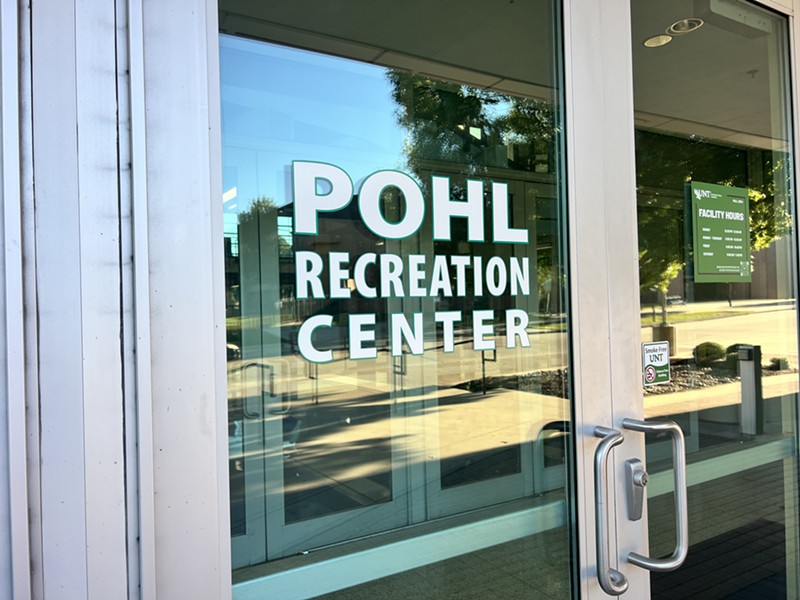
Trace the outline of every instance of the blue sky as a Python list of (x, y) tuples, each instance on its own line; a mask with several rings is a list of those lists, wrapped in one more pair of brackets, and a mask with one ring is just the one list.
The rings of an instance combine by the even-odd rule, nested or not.
[[(403, 143), (405, 133), (396, 123), (390, 85), (385, 76), (386, 68), (243, 38), (222, 36), (220, 42), (222, 97), (223, 161), (223, 188), (231, 199), (225, 202), (225, 213), (232, 214), (245, 210), (254, 197), (267, 196), (281, 206), (290, 201), (290, 169), (293, 160), (308, 160), (332, 163), (344, 169), (355, 183), (379, 169), (404, 169)], [(229, 191), (236, 187), (235, 198)]]

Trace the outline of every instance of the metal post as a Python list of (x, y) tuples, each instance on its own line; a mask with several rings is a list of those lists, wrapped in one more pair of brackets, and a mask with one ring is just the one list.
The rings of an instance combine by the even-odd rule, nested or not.
[(738, 349), (738, 355), (741, 379), (741, 398), (740, 417), (741, 431), (744, 436), (755, 436), (763, 433), (763, 396), (762, 385), (761, 348), (757, 345), (751, 346), (741, 345)]

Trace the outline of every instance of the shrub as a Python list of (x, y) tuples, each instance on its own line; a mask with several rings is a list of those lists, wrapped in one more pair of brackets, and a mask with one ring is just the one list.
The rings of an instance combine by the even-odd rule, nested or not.
[(771, 358), (769, 367), (768, 368), (769, 370), (774, 371), (788, 370), (789, 366), (788, 359), (784, 357), (776, 358)]
[(694, 348), (693, 352), (693, 356), (697, 365), (700, 367), (706, 367), (711, 366), (712, 363), (722, 360), (726, 357), (726, 349), (718, 343), (710, 342), (703, 342)]
[(740, 364), (738, 353), (739, 347), (747, 344), (738, 343), (727, 346), (726, 350), (725, 365), (726, 369), (734, 373), (739, 374)]
[(740, 346), (747, 345), (747, 344), (738, 343), (730, 345), (726, 349), (726, 353), (730, 354), (731, 353), (738, 353), (738, 350)]

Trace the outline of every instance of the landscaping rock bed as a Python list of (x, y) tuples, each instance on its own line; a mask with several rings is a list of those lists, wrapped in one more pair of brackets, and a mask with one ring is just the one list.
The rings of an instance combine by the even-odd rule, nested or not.
[(671, 368), (671, 382), (664, 384), (644, 386), (644, 395), (664, 394), (702, 388), (728, 383), (733, 383), (740, 380), (740, 376), (728, 368), (715, 366), (707, 367), (699, 367), (693, 364), (673, 364)]
[(568, 385), (568, 372), (567, 368), (531, 372), (527, 374), (503, 376), (488, 376), (485, 380), (477, 379), (465, 382), (456, 387), (474, 392), (488, 391), (499, 388), (524, 391), (532, 393), (536, 393), (563, 398), (567, 397)]
[[(568, 370), (564, 368), (534, 372), (520, 375), (486, 377), (485, 381), (477, 379), (466, 382), (457, 387), (473, 392), (489, 391), (497, 388), (512, 389), (559, 397), (567, 397), (568, 381)], [(740, 376), (724, 362), (708, 367), (699, 367), (692, 362), (686, 360), (671, 364), (671, 383), (644, 387), (644, 395), (665, 394), (709, 387), (722, 384), (739, 382)], [(771, 370), (765, 365), (761, 371), (764, 377), (797, 372), (794, 368), (779, 370)]]
[[(702, 388), (728, 383), (734, 383), (740, 381), (740, 376), (724, 362), (707, 367), (699, 367), (690, 361), (671, 365), (671, 383), (644, 387), (644, 395), (653, 395), (670, 393)], [(773, 370), (764, 365), (762, 369), (762, 377), (791, 373), (796, 373), (798, 369), (790, 368), (779, 370)]]

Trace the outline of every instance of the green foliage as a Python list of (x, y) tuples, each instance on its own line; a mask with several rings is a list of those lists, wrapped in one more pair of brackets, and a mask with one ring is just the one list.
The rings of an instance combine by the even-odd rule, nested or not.
[(783, 357), (773, 357), (770, 361), (769, 370), (774, 371), (780, 371), (789, 369), (789, 362), (787, 358)]
[(791, 215), (787, 212), (784, 200), (776, 199), (774, 195), (774, 181), (770, 181), (762, 190), (750, 188), (748, 192), (749, 198), (751, 251), (756, 251), (767, 247), (775, 240), (787, 234), (791, 227), (792, 222)]
[(725, 359), (725, 367), (729, 370), (737, 374), (739, 373), (739, 363), (738, 350), (740, 346), (748, 344), (737, 343), (727, 346), (725, 350), (726, 354)]
[(738, 374), (739, 370), (739, 365), (738, 352), (728, 352), (725, 358), (725, 365), (726, 369), (730, 371)]
[(704, 342), (696, 346), (693, 351), (693, 356), (696, 364), (700, 367), (707, 367), (716, 362), (726, 358), (726, 351), (724, 347), (717, 343), (708, 341), (710, 342)]
[[(253, 200), (248, 209), (238, 214), (240, 228), (256, 227), (263, 244), (277, 244), (279, 257), (290, 257), (293, 252), (291, 242), (277, 233), (277, 229), (273, 224), (278, 220), (278, 207), (272, 199), (261, 195)], [(270, 223), (270, 226), (262, 226), (266, 223)]]
[(425, 186), (427, 178), (426, 170), (430, 168), (430, 161), (454, 162), (465, 166), (468, 173), (475, 174), (492, 167), (509, 167), (532, 170), (537, 156), (551, 156), (555, 151), (555, 142), (558, 131), (553, 103), (543, 100), (517, 97), (495, 91), (443, 81), (395, 69), (387, 74), (392, 90), (392, 97), (396, 104), (396, 117), (398, 122), (408, 133), (404, 150), (410, 170), (417, 174)]
[[(559, 126), (554, 102), (542, 99), (517, 97), (505, 93), (437, 79), (399, 70), (390, 70), (387, 74), (397, 122), (406, 132), (404, 151), (407, 170), (415, 175), (426, 196), (430, 191), (431, 173), (460, 173), (450, 181), (450, 195), (453, 200), (466, 200), (465, 178), (493, 177), (499, 168), (547, 174), (554, 173), (559, 163)], [(541, 311), (560, 312), (566, 285), (559, 245), (539, 241), (536, 246), (536, 264)], [(545, 222), (535, 230), (540, 240), (547, 239), (548, 232), (556, 236), (560, 206), (537, 193), (527, 196), (536, 205), (530, 218)], [(459, 252), (454, 243), (448, 248), (445, 241), (436, 243), (438, 253)], [(460, 223), (453, 226), (454, 241), (461, 235)]]
[(738, 353), (739, 346), (747, 345), (749, 344), (738, 343), (734, 343), (736, 344), (729, 345), (726, 349), (726, 353), (730, 354), (731, 353)]
[[(425, 162), (431, 160), (463, 163), (474, 166), (482, 165), (485, 154), (482, 149), (496, 142), (500, 135), (498, 127), (490, 116), (491, 108), (501, 101), (499, 94), (454, 83), (450, 83), (403, 71), (393, 70), (387, 76), (392, 86), (392, 97), (397, 105), (396, 116), (398, 121), (408, 132), (405, 150), (409, 167), (420, 176)], [(478, 137), (470, 132), (481, 131)]]
[(270, 198), (263, 196), (254, 199), (247, 210), (239, 213), (238, 218), (240, 224), (258, 220), (259, 216), (270, 216), (274, 219), (276, 216), (277, 208), (275, 202)]
[[(693, 180), (747, 188), (749, 192), (751, 245), (752, 252), (763, 249), (788, 232), (792, 225), (787, 200), (792, 194), (790, 169), (783, 154), (776, 152), (727, 146), (695, 136), (685, 138), (641, 130), (636, 130), (636, 162), (639, 245), (640, 285), (643, 290), (659, 290), (663, 298), (670, 283), (691, 259), (691, 232), (685, 221), (689, 212), (684, 187)], [(557, 161), (559, 131), (557, 113), (552, 102), (531, 98), (523, 98), (398, 70), (387, 73), (396, 107), (396, 120), (408, 132), (404, 151), (409, 169), (416, 174), (424, 189), (428, 184), (430, 171), (441, 161), (462, 164), (466, 174), (476, 176), (494, 167), (538, 170), (542, 156), (547, 157), (547, 173)], [(452, 193), (456, 198), (464, 195), (466, 191), (454, 185)]]

